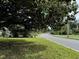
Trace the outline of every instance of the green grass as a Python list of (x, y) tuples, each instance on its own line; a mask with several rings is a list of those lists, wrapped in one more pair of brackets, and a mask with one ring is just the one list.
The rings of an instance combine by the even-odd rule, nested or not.
[(66, 38), (77, 40), (79, 40), (79, 35), (69, 35), (69, 37), (66, 36), (68, 35), (54, 35), (56, 36)]
[(24, 39), (20, 38), (6, 38), (8, 39), (4, 38), (0, 38), (0, 43), (1, 41), (0, 46), (0, 59), (79, 59), (79, 53), (72, 50), (59, 45), (57, 45), (57, 44), (50, 41), (46, 40), (42, 38), (22, 38)]

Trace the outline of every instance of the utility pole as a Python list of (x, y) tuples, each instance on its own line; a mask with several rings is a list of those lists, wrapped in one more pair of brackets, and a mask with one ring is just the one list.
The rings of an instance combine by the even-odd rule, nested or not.
[(70, 24), (68, 19), (67, 26), (67, 38), (69, 38), (70, 30)]

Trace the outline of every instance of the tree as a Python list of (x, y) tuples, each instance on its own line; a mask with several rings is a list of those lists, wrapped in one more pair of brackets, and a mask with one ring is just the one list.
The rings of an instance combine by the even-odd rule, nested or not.
[[(18, 36), (19, 33), (20, 34), (21, 31), (25, 31), (26, 32), (22, 35), (26, 35), (25, 33), (29, 33), (30, 31), (37, 30), (45, 29), (47, 26), (48, 25), (55, 29), (56, 30), (60, 29), (60, 25), (61, 26), (63, 25), (62, 21), (64, 16), (66, 16), (68, 11), (67, 8), (67, 6), (70, 0), (67, 1), (63, 0), (65, 1), (53, 0), (55, 1), (51, 0), (50, 1), (46, 0), (26, 0), (28, 1), (24, 0), (1, 0), (0, 3), (1, 3), (0, 6), (1, 13), (0, 14), (0, 19), (1, 17), (0, 21), (1, 27), (5, 26), (9, 28), (14, 34), (17, 34), (17, 35), (13, 35), (16, 36)], [(24, 27), (22, 30), (21, 27)]]

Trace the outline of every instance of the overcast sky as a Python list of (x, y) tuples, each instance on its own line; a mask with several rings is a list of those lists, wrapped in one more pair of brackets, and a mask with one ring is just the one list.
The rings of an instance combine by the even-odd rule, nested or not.
[[(76, 16), (76, 21), (77, 19), (79, 24), (79, 13), (77, 13)], [(76, 0), (76, 1), (79, 6), (79, 0)], [(79, 11), (79, 8), (78, 9)]]

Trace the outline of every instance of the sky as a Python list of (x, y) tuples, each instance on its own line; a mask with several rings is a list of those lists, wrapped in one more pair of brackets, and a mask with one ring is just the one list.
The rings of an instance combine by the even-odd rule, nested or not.
[(78, 4), (79, 4), (79, 0), (76, 0)]
[[(78, 13), (74, 16), (76, 16), (76, 19), (79, 24), (79, 13)], [(79, 0), (76, 0), (76, 1), (79, 7)], [(78, 9), (79, 11), (79, 8)]]

